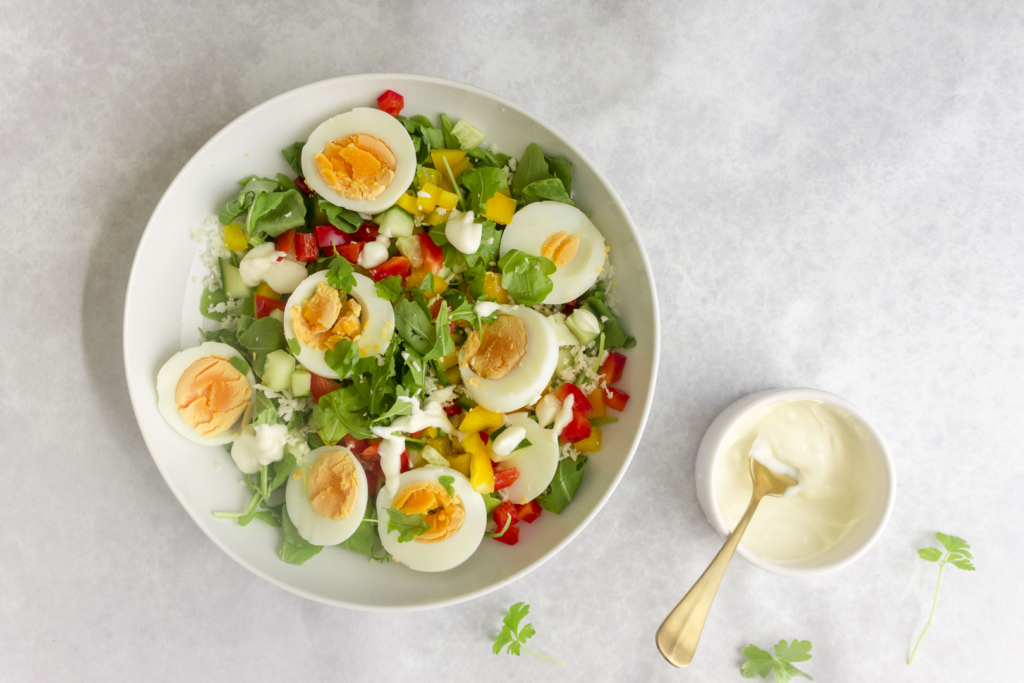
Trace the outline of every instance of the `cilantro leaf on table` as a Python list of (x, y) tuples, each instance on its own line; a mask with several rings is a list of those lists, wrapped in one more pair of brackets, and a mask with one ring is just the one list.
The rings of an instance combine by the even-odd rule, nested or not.
[(521, 622), (529, 612), (530, 606), (521, 601), (512, 605), (503, 619), (503, 627), (494, 641), (492, 647), (492, 652), (496, 655), (500, 654), (507, 645), (506, 654), (519, 656), (522, 649), (534, 655), (548, 660), (561, 666), (563, 663), (524, 647), (526, 641), (537, 633), (530, 622), (520, 627)]
[(925, 561), (939, 563), (939, 570), (933, 602), (929, 618), (908, 659), (907, 665), (911, 665), (918, 649), (933, 620), (936, 609), (943, 568), (948, 564), (967, 571), (975, 571), (974, 560), (969, 544), (962, 538), (937, 532), (935, 536), (946, 550), (945, 554), (939, 549), (932, 547), (918, 549), (918, 556)]
[(565, 458), (559, 461), (555, 474), (546, 491), (537, 498), (538, 503), (547, 511), (558, 514), (570, 503), (579, 487), (584, 474), (584, 470), (587, 460), (587, 456), (579, 456), (576, 460)]
[(345, 258), (341, 256), (335, 256), (331, 261), (331, 265), (326, 277), (328, 284), (335, 288), (347, 293), (357, 285), (353, 274), (354, 270), (352, 264)]
[(430, 525), (426, 522), (423, 514), (419, 513), (408, 515), (394, 508), (387, 508), (387, 512), (389, 516), (388, 527), (388, 533), (395, 531), (399, 532), (399, 543), (410, 542), (416, 537), (429, 531)]
[(787, 683), (797, 676), (814, 681), (811, 676), (793, 666), (792, 662), (802, 662), (811, 659), (810, 651), (812, 647), (810, 641), (799, 641), (795, 639), (789, 644), (784, 639), (774, 646), (775, 652), (774, 656), (752, 644), (743, 649), (742, 654), (749, 659), (741, 666), (741, 672), (744, 678), (753, 678), (757, 676), (765, 678), (774, 671), (776, 683)]
[(297, 176), (303, 176), (303, 172), (301, 164), (301, 157), (305, 142), (296, 142), (286, 148), (281, 150), (281, 152), (286, 161)]
[(502, 271), (502, 286), (517, 304), (528, 306), (540, 305), (553, 289), (553, 283), (550, 277), (557, 269), (553, 262), (545, 257), (535, 257), (513, 248), (499, 260), (497, 265)]

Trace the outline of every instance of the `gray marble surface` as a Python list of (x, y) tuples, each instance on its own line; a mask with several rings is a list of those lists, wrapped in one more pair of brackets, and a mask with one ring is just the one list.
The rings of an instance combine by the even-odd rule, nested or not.
[[(810, 638), (814, 657), (804, 668), (818, 680), (1010, 680), (1023, 630), (1019, 492), (1022, 475), (1024, 232), (1024, 19), (1017, 2), (794, 2), (518, 3), (324, 3), (10, 2), (0, 3), (0, 184), (3, 188), (0, 352), (0, 677), (10, 681), (273, 680), (738, 680), (742, 646)], [(530, 108), (579, 146), (612, 181), (640, 227), (658, 280), (664, 335), (656, 405), (639, 451), (616, 494), (591, 526), (559, 556), (524, 579), (471, 603), (424, 613), (367, 615), (308, 602), (265, 583), (225, 557), (187, 518), (147, 455), (128, 401), (121, 357), (121, 316), (130, 263), (144, 224), (171, 178), (208, 138), (235, 117), (268, 98), (320, 78), (375, 71), (424, 73), (469, 82)], [(702, 517), (692, 487), (692, 465), (702, 433), (716, 414), (735, 398), (757, 389), (804, 385), (839, 393), (875, 417), (895, 453), (899, 478), (897, 505), (886, 534), (869, 554), (845, 571), (812, 580), (779, 578), (736, 560), (724, 582), (693, 667), (670, 669), (653, 647), (653, 631), (719, 548), (720, 539)], [(911, 669), (903, 663), (929, 609), (936, 571), (914, 553), (937, 530), (965, 536), (975, 547), (979, 572), (947, 571), (935, 623)], [(505, 607), (521, 599), (533, 604), (534, 648), (566, 661), (564, 669), (532, 657), (494, 657), (489, 646)]]

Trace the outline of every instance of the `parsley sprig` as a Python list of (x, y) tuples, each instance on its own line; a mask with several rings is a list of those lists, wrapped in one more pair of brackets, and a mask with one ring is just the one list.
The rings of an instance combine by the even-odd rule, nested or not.
[(937, 532), (935, 536), (946, 550), (945, 554), (939, 548), (929, 547), (918, 549), (918, 556), (929, 562), (939, 562), (939, 569), (937, 583), (930, 615), (928, 620), (908, 659), (907, 665), (912, 664), (916, 652), (934, 617), (943, 569), (947, 563), (966, 571), (975, 571), (970, 546), (964, 539)]
[(503, 628), (494, 641), (492, 650), (495, 655), (500, 654), (507, 644), (506, 654), (520, 656), (520, 650), (524, 650), (534, 655), (548, 660), (562, 666), (561, 662), (526, 648), (523, 644), (536, 633), (531, 623), (526, 624), (520, 628), (520, 622), (529, 612), (529, 606), (523, 602), (518, 602), (510, 607), (507, 614), (503, 619)]
[(774, 671), (776, 683), (787, 683), (797, 676), (814, 681), (811, 676), (793, 666), (792, 662), (802, 662), (811, 659), (810, 651), (812, 646), (810, 641), (799, 641), (795, 639), (789, 644), (784, 639), (774, 646), (775, 654), (774, 656), (752, 644), (743, 649), (742, 654), (749, 659), (741, 666), (741, 672), (744, 678), (753, 678), (758, 675), (765, 678)]

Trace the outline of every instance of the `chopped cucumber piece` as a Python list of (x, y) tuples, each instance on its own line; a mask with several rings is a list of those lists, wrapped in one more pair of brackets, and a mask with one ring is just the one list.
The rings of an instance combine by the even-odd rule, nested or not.
[(478, 146), (486, 135), (463, 119), (460, 119), (453, 127), (451, 133), (459, 142), (461, 149), (468, 150)]
[(311, 392), (311, 373), (305, 370), (295, 370), (291, 377), (291, 388), (293, 397), (297, 398), (309, 396)]
[(576, 311), (565, 319), (565, 324), (577, 339), (584, 345), (588, 344), (598, 337), (599, 332), (588, 332), (581, 330), (575, 315)]
[(284, 322), (284, 318), (283, 311), (279, 309), (275, 309), (268, 314), (268, 316), (277, 320), (283, 324)]
[(423, 261), (422, 248), (419, 236), (410, 236), (398, 238), (395, 243), (399, 253), (409, 259), (412, 266), (416, 268), (420, 267)]
[(243, 281), (240, 274), (239, 268), (224, 259), (220, 259), (221, 278), (223, 285), (223, 289), (229, 298), (244, 298), (249, 296), (251, 289)]
[(567, 369), (573, 367), (575, 355), (571, 347), (561, 347), (559, 350), (558, 360), (555, 373), (558, 374)]
[(267, 355), (262, 378), (265, 385), (278, 392), (292, 389), (292, 378), (295, 368), (295, 359), (288, 352), (281, 350), (274, 350)]
[(380, 226), (382, 232), (389, 231), (392, 238), (412, 236), (415, 223), (413, 217), (402, 208), (396, 205), (376, 216), (373, 220), (376, 224)]

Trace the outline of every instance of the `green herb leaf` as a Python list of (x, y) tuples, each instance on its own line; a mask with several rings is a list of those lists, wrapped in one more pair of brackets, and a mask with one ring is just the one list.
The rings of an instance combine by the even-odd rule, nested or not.
[(767, 678), (768, 674), (774, 672), (776, 683), (787, 683), (797, 676), (802, 677), (808, 680), (814, 680), (811, 676), (793, 666), (791, 662), (800, 662), (809, 660), (811, 645), (810, 641), (800, 641), (794, 640), (788, 644), (783, 640), (774, 647), (775, 651), (774, 656), (752, 644), (743, 649), (742, 654), (750, 660), (741, 666), (741, 672), (744, 678), (753, 678), (757, 676)]
[(305, 142), (297, 142), (280, 151), (296, 176), (304, 176), (301, 164), (301, 157)]
[(923, 559), (930, 562), (938, 562), (942, 557), (942, 553), (939, 549), (931, 547), (920, 549), (919, 548), (918, 553), (922, 560)]
[(395, 374), (395, 356), (402, 341), (399, 336), (393, 336), (390, 344), (384, 355), (382, 364), (375, 364), (371, 372), (370, 385), (370, 402), (369, 409), (370, 413), (376, 415), (382, 412), (388, 398), (397, 395), (397, 383), (393, 378)]
[(223, 303), (226, 303), (228, 298), (223, 289), (217, 289), (211, 290), (204, 287), (201, 295), (200, 304), (200, 313), (206, 318), (217, 321), (222, 321), (226, 316), (227, 312), (211, 312), (211, 308)]
[(545, 257), (535, 257), (513, 248), (501, 258), (498, 265), (502, 272), (502, 286), (517, 304), (528, 306), (540, 305), (554, 287), (550, 276), (556, 272), (556, 267), (552, 261)]
[(277, 181), (255, 176), (250, 176), (240, 181), (242, 188), (237, 195), (220, 210), (218, 217), (220, 223), (227, 225), (233, 222), (248, 210), (257, 196), (263, 193), (272, 193), (279, 190), (279, 185)]
[(479, 167), (464, 171), (457, 180), (466, 188), (469, 207), (477, 216), (481, 216), (484, 210), (484, 206), (499, 190), (507, 187), (507, 175), (502, 169), (490, 167)]
[(277, 409), (272, 399), (268, 398), (262, 391), (256, 391), (253, 400), (253, 415), (251, 424), (253, 427), (265, 424), (276, 424), (278, 421), (278, 414)]
[(296, 456), (290, 451), (290, 447), (286, 447), (284, 457), (279, 461), (270, 465), (268, 490), (268, 493), (278, 489), (286, 483), (296, 465)]
[(528, 200), (547, 200), (560, 202), (575, 206), (561, 182), (558, 178), (550, 178), (543, 180), (537, 181), (526, 186), (523, 190), (523, 196)]
[(441, 128), (443, 135), (443, 139), (444, 147), (448, 149), (459, 150), (460, 146), (458, 141), (452, 133), (453, 125), (447, 114), (440, 114)]
[(529, 605), (519, 602), (511, 606), (503, 619), (503, 626), (492, 645), (492, 652), (496, 655), (500, 654), (503, 648), (507, 647), (506, 653), (519, 657), (521, 649), (548, 660), (559, 665), (563, 663), (528, 649), (524, 645), (527, 640), (536, 634), (532, 624), (525, 624), (520, 629), (520, 623), (529, 614)]
[(411, 349), (407, 348), (402, 354), (409, 356), (404, 360), (405, 371), (402, 384), (411, 389), (422, 389), (425, 385), (425, 380), (428, 364), (421, 356)]
[(497, 493), (490, 493), (488, 494), (481, 494), (485, 504), (486, 512), (488, 515), (502, 502)]
[(482, 223), (481, 238), (480, 246), (476, 252), (472, 254), (465, 254), (464, 258), (468, 266), (472, 267), (480, 263), (486, 266), (495, 261), (499, 252), (502, 233), (496, 230), (494, 222), (489, 220)]
[(455, 493), (453, 486), (455, 480), (454, 477), (448, 476), (442, 476), (438, 478), (438, 482), (444, 487), (449, 496), (454, 497)]
[(301, 352), (301, 346), (296, 338), (287, 339), (287, 348), (289, 352), (293, 355), (297, 357)]
[(387, 508), (387, 512), (389, 516), (388, 527), (388, 533), (395, 531), (399, 532), (399, 542), (402, 543), (412, 541), (416, 537), (429, 531), (430, 525), (426, 522), (423, 514), (419, 513), (408, 515), (394, 508)]
[(354, 374), (357, 365), (361, 360), (358, 344), (348, 339), (340, 339), (333, 349), (328, 349), (324, 355), (324, 359), (327, 365), (338, 374), (339, 380), (343, 380)]
[(582, 480), (587, 459), (587, 456), (580, 456), (575, 461), (571, 458), (565, 458), (559, 461), (555, 474), (546, 492), (537, 498), (538, 503), (546, 510), (558, 514), (571, 502)]
[(357, 285), (353, 274), (354, 270), (352, 264), (345, 258), (341, 256), (335, 256), (331, 261), (331, 265), (326, 277), (327, 282), (333, 287), (347, 293)]
[(336, 206), (325, 200), (320, 198), (317, 203), (318, 208), (327, 218), (330, 223), (344, 232), (349, 233), (354, 233), (362, 225), (363, 220), (358, 213), (341, 207)]
[[(410, 415), (412, 411), (412, 405), (409, 401), (401, 400), (399, 396), (396, 396), (395, 400), (388, 409), (373, 419), (373, 424), (389, 423), (395, 419), (402, 416)], [(405, 395), (403, 387), (403, 396)]]
[(243, 375), (248, 375), (250, 368), (247, 362), (243, 359), (237, 356), (233, 356), (230, 360), (231, 365)]
[(255, 321), (239, 335), (238, 340), (251, 354), (253, 358), (253, 368), (257, 375), (262, 376), (267, 354), (273, 351), (284, 348), (286, 344), (282, 323), (276, 319), (268, 316)]
[(235, 333), (226, 329), (213, 330), (208, 332), (200, 329), (200, 333), (204, 340), (222, 343), (226, 344), (234, 348), (244, 356), (248, 355), (247, 349), (240, 343)]
[(591, 296), (586, 301), (584, 306), (597, 317), (602, 326), (605, 336), (605, 345), (606, 349), (631, 348), (636, 345), (636, 340), (625, 332), (614, 315), (601, 299)]
[(319, 553), (323, 547), (311, 544), (301, 537), (288, 515), (286, 507), (282, 507), (281, 512), (284, 542), (278, 554), (282, 560), (291, 564), (300, 565)]
[(487, 166), (498, 168), (502, 168), (508, 166), (510, 156), (499, 153), (494, 153), (480, 147), (474, 147), (466, 151), (467, 155), (471, 158)]
[(937, 532), (935, 536), (947, 551), (944, 555), (939, 549), (931, 547), (922, 548), (917, 551), (920, 558), (930, 562), (939, 562), (939, 568), (935, 592), (929, 618), (908, 659), (907, 664), (911, 665), (918, 649), (933, 620), (935, 614), (943, 570), (947, 563), (966, 571), (976, 571), (972, 561), (973, 557), (970, 551), (970, 545), (962, 538)]
[(448, 318), (448, 302), (443, 299), (433, 328), (434, 344), (422, 358), (426, 361), (440, 359), (454, 351), (454, 344), (451, 335)]
[(409, 347), (421, 355), (428, 353), (434, 345), (434, 336), (429, 313), (418, 304), (403, 297), (395, 303), (394, 308), (396, 323), (396, 328), (399, 334)]
[(573, 171), (573, 164), (567, 160), (557, 157), (545, 157), (550, 170), (561, 183), (566, 193), (571, 196), (571, 187)]
[(522, 157), (519, 161), (511, 185), (512, 196), (522, 204), (524, 201), (524, 189), (535, 182), (542, 181), (553, 177), (549, 169), (548, 163), (541, 148), (536, 143), (531, 143), (526, 149)]
[(273, 238), (290, 229), (305, 225), (306, 206), (301, 193), (294, 189), (290, 189), (283, 192), (264, 193), (257, 196), (249, 208), (246, 221), (246, 230), (250, 237), (262, 236)]
[(378, 296), (393, 303), (397, 302), (402, 296), (402, 280), (401, 276), (393, 275), (375, 283), (375, 285)]
[(345, 541), (338, 545), (342, 548), (365, 555), (374, 560), (381, 561), (387, 558), (387, 553), (383, 552), (377, 527), (375, 502), (373, 496), (367, 496), (367, 503), (362, 522), (353, 534)]
[(313, 410), (313, 419), (323, 439), (329, 443), (337, 443), (347, 434), (359, 439), (372, 438), (373, 434), (369, 429), (369, 419), (365, 413), (370, 400), (368, 384), (360, 382), (331, 392), (322, 397)]

